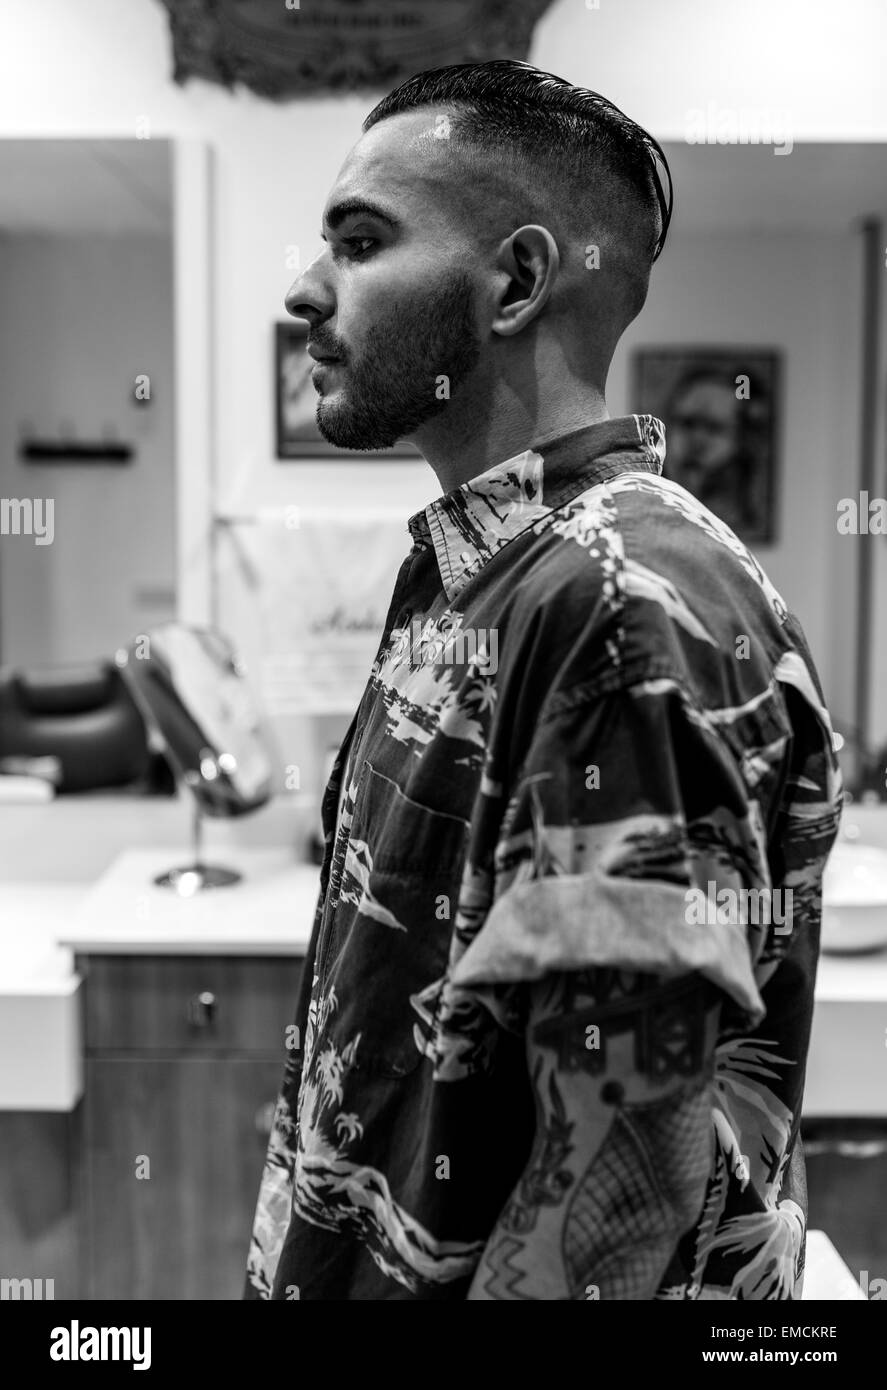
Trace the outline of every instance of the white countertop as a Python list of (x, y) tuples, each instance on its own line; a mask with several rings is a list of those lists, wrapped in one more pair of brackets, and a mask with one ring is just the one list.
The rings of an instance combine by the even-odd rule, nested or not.
[(208, 863), (216, 862), (243, 874), (242, 881), (229, 887), (208, 889), (188, 899), (153, 883), (154, 876), (188, 861), (180, 845), (161, 849), (126, 850), (81, 899), (73, 916), (58, 927), (57, 940), (74, 953), (304, 955), (310, 937), (319, 883), (319, 867), (295, 862), (292, 849), (232, 848), (204, 855)]
[(825, 1232), (813, 1229), (807, 1231), (805, 1267), (802, 1296), (802, 1301), (866, 1301), (866, 1295), (846, 1264)]
[(60, 929), (71, 919), (88, 890), (86, 885), (78, 883), (41, 884), (13, 881), (0, 884), (0, 990), (3, 995), (31, 992), (33, 988), (64, 991), (73, 972), (73, 954), (59, 944)]

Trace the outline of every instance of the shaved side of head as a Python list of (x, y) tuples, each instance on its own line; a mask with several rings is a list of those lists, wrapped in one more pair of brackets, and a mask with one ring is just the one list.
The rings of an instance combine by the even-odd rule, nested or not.
[(667, 170), (662, 150), (650, 136), (603, 97), (519, 61), (500, 60), (442, 68), (414, 76), (382, 100), (363, 121), (364, 132), (405, 112), (428, 111), (428, 128), (414, 137), (417, 177), (446, 183), (446, 213), (472, 235), (481, 250), (489, 249), (522, 224), (544, 225), (556, 239), (562, 259), (562, 293), (568, 295), (577, 325), (593, 311), (601, 347), (611, 350), (645, 303), (652, 264), (662, 249), (670, 215), (658, 173), (657, 158)]

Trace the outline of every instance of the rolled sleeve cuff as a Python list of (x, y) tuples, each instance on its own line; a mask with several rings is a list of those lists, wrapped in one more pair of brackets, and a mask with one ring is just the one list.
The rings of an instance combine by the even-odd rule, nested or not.
[(551, 876), (512, 886), (493, 906), (482, 929), (453, 969), (452, 982), (460, 986), (536, 980), (548, 973), (599, 967), (628, 970), (674, 977), (697, 971), (730, 996), (757, 1025), (767, 1012), (755, 981), (745, 929), (740, 923), (713, 922), (693, 926), (686, 921), (686, 889), (670, 883), (646, 880), (640, 882), (591, 872), (580, 876)]

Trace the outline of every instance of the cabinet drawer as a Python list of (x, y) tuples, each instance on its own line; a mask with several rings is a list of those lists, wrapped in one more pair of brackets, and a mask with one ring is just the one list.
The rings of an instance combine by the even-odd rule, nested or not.
[(270, 1053), (283, 1057), (287, 1041), (286, 1028), (293, 1020), (303, 961), (296, 957), (249, 957), (89, 955), (77, 958), (77, 969), (85, 978), (85, 1046), (87, 1051), (211, 1052)]

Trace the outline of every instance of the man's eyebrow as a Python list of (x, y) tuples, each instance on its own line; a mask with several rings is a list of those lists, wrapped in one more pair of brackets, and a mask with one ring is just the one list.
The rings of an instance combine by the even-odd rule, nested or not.
[(365, 215), (384, 223), (392, 230), (396, 230), (400, 225), (399, 220), (376, 204), (365, 199), (357, 197), (352, 197), (341, 200), (330, 208), (324, 216), (324, 222), (334, 232), (348, 216)]

